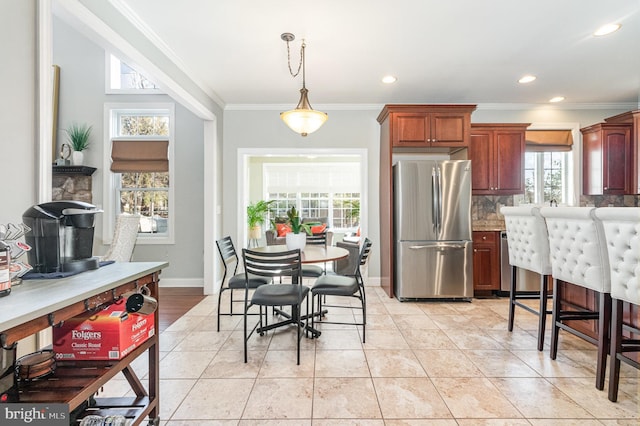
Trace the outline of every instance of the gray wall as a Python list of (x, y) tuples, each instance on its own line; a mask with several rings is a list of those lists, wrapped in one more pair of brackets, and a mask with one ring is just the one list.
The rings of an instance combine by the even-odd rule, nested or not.
[(13, 0), (0, 0), (0, 10), (3, 17), (0, 27), (0, 50), (3, 60), (0, 69), (0, 126), (2, 133), (0, 140), (0, 157), (2, 164), (2, 183), (0, 187), (0, 223), (19, 223), (25, 210), (36, 202), (36, 156), (37, 136), (36, 131), (37, 113), (36, 106), (37, 58), (36, 43), (36, 2), (32, 0), (17, 1)]
[[(103, 169), (103, 157), (109, 150), (109, 140), (104, 140), (103, 109), (105, 103), (124, 102), (170, 102), (175, 104), (176, 121), (175, 126), (175, 174), (173, 183), (175, 187), (175, 245), (153, 245), (137, 244), (134, 254), (133, 261), (169, 261), (170, 266), (163, 271), (163, 279), (197, 280), (191, 285), (201, 285), (203, 274), (203, 244), (204, 206), (203, 200), (204, 186), (203, 181), (204, 169), (203, 120), (166, 95), (127, 95), (105, 94), (105, 50), (91, 41), (55, 16), (53, 42), (54, 46), (53, 63), (60, 66), (59, 126), (58, 144), (65, 142), (65, 128), (72, 122), (93, 124), (91, 147), (85, 152), (85, 164), (98, 169), (93, 176), (93, 204), (103, 206), (103, 179), (111, 172)], [(102, 217), (99, 217), (96, 229), (96, 254), (104, 253), (107, 248), (102, 242)]]

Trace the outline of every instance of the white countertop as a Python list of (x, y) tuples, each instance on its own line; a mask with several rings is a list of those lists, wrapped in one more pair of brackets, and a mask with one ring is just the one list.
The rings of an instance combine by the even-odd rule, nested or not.
[(12, 287), (11, 293), (7, 296), (0, 298), (0, 332), (37, 318), (116, 287), (160, 270), (168, 266), (168, 262), (126, 262), (107, 265), (95, 270), (83, 272), (66, 278), (41, 280), (24, 280), (20, 285)]

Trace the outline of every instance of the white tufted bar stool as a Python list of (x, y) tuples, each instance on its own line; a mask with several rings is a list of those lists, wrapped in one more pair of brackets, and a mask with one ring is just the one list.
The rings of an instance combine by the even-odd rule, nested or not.
[[(505, 219), (509, 257), (509, 262), (511, 266), (511, 276), (508, 330), (512, 332), (514, 323), (515, 307), (518, 306), (534, 314), (539, 317), (538, 332), (538, 350), (542, 351), (544, 347), (544, 340), (547, 314), (551, 313), (547, 308), (547, 301), (549, 297), (549, 287), (548, 283), (551, 276), (551, 268), (546, 227), (544, 219), (540, 214), (540, 208), (536, 206), (521, 206), (517, 207), (501, 207), (501, 213)], [(541, 274), (540, 292), (535, 294), (528, 292), (518, 292), (516, 279), (517, 275), (517, 267)], [(525, 299), (531, 300), (539, 299), (539, 309), (537, 310), (519, 301)]]
[[(541, 214), (545, 217), (547, 224), (554, 288), (554, 297), (552, 318), (553, 322), (550, 353), (551, 358), (555, 359), (557, 355), (559, 330), (562, 329), (597, 345), (596, 389), (604, 389), (607, 354), (609, 350), (609, 339), (611, 314), (610, 275), (602, 224), (595, 216), (595, 207), (546, 207), (541, 209)], [(562, 295), (557, 281), (563, 281), (596, 291), (598, 300), (598, 310), (594, 311), (574, 307), (570, 310), (563, 310), (561, 305)], [(595, 339), (571, 327), (565, 322), (573, 320), (598, 320), (598, 337)]]
[(620, 364), (621, 360), (640, 370), (640, 363), (623, 355), (624, 352), (640, 352), (640, 330), (633, 328), (628, 328), (629, 336), (623, 336), (623, 301), (640, 307), (640, 208), (624, 207), (596, 208), (596, 217), (603, 223), (610, 269), (612, 308), (611, 327), (610, 374), (608, 398), (612, 401), (617, 401), (619, 381)]

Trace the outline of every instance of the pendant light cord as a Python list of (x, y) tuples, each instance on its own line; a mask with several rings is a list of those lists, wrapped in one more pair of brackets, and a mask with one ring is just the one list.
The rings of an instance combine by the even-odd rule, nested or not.
[(300, 53), (300, 58), (297, 70), (295, 73), (292, 71), (291, 64), (290, 41), (289, 39), (285, 39), (287, 46), (287, 50), (288, 66), (290, 73), (294, 78), (298, 76), (302, 69), (303, 87), (305, 89), (305, 66), (304, 68), (305, 57), (304, 53), (306, 45), (303, 38)]

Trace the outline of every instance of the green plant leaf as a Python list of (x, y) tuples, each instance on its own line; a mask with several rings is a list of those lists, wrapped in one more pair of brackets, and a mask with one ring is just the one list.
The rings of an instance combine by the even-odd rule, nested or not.
[(69, 140), (74, 151), (82, 151), (88, 148), (90, 144), (89, 139), (92, 130), (92, 126), (88, 126), (87, 124), (82, 124), (72, 123), (65, 131), (67, 134)]

